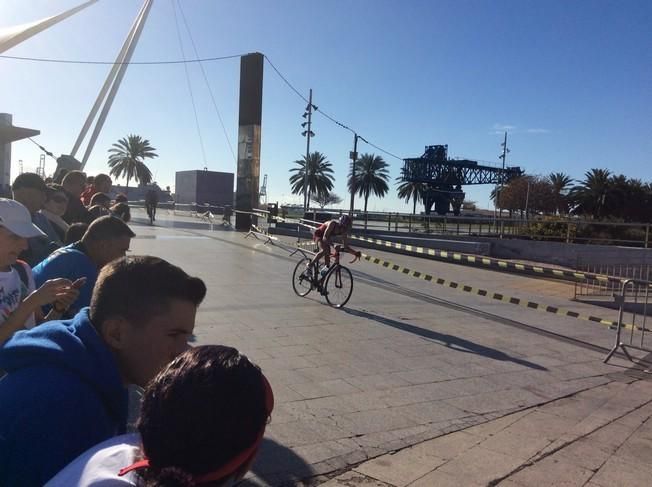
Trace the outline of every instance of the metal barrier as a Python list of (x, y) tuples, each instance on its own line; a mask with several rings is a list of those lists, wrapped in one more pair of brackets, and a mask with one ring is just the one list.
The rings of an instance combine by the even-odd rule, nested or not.
[[(646, 328), (648, 313), (648, 306), (650, 294), (650, 282), (633, 279), (628, 279), (622, 282), (621, 292), (612, 294), (619, 308), (616, 338), (613, 347), (604, 359), (604, 363), (608, 362), (617, 350), (621, 349), (625, 356), (632, 362), (637, 362), (627, 350), (629, 348), (652, 354), (652, 345), (646, 342), (647, 336), (651, 330)], [(628, 325), (624, 324), (625, 315), (631, 313), (631, 318)], [(629, 337), (623, 340), (623, 332), (624, 328)]]
[(611, 298), (613, 294), (621, 291), (622, 282), (628, 279), (640, 281), (651, 281), (652, 273), (652, 267), (649, 263), (631, 264), (583, 264), (579, 262), (575, 267), (575, 271), (590, 275), (603, 275), (610, 276), (618, 279), (604, 280), (600, 280), (588, 279), (576, 282), (574, 286), (574, 299), (579, 300), (597, 297), (607, 297)]

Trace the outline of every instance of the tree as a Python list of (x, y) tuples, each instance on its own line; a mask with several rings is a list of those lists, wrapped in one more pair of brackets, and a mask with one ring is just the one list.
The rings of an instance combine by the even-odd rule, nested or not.
[(388, 192), (389, 188), (387, 182), (389, 180), (388, 165), (381, 156), (364, 153), (356, 162), (355, 178), (350, 172), (348, 183), (349, 191), (355, 192), (364, 198), (364, 212), (367, 212), (368, 197), (372, 194), (382, 198)]
[(401, 176), (397, 177), (396, 180), (398, 184), (397, 189), (398, 195), (400, 199), (405, 199), (408, 204), (411, 198), (413, 202), (413, 210), (412, 214), (415, 216), (417, 203), (424, 200), (425, 192), (427, 188), (426, 184), (422, 182), (406, 181), (404, 177), (403, 170), (401, 168)]
[(591, 215), (594, 219), (599, 219), (603, 217), (605, 213), (604, 209), (607, 205), (607, 201), (610, 191), (610, 171), (606, 169), (595, 169), (595, 168), (585, 173), (585, 179), (572, 189), (570, 195), (571, 200), (574, 206), (573, 212), (584, 215)]
[(573, 181), (571, 177), (564, 173), (550, 173), (547, 178), (552, 188), (555, 210), (556, 213), (560, 214), (564, 214), (568, 213), (568, 195), (570, 188), (570, 186)]
[(319, 205), (322, 209), (326, 206), (339, 204), (343, 201), (341, 197), (334, 193), (327, 193), (325, 194), (318, 195), (312, 198), (312, 200)]
[(317, 151), (315, 151), (299, 160), (293, 162), (298, 166), (290, 169), (291, 175), (289, 179), (291, 186), (291, 190), (293, 194), (305, 194), (306, 187), (304, 188), (305, 181), (306, 167), (308, 176), (308, 195), (307, 202), (311, 201), (313, 194), (319, 197), (329, 193), (333, 188), (334, 177), (333, 176), (332, 164), (328, 161), (324, 155)]
[(121, 139), (111, 147), (108, 151), (110, 155), (108, 162), (110, 168), (110, 175), (117, 177), (126, 177), (126, 187), (128, 192), (129, 181), (133, 179), (140, 184), (149, 184), (152, 180), (152, 174), (150, 170), (144, 163), (144, 159), (159, 157), (155, 152), (155, 148), (151, 147), (149, 140), (141, 138), (140, 136), (131, 134), (126, 138)]

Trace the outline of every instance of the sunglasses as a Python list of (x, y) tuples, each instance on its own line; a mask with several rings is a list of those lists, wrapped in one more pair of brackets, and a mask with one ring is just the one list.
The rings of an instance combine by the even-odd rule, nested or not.
[(64, 196), (55, 195), (50, 198), (50, 200), (56, 203), (67, 203), (69, 199)]

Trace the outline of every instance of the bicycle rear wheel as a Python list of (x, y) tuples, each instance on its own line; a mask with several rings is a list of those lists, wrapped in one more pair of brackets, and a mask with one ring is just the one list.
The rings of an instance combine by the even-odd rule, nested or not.
[(303, 297), (305, 296), (313, 289), (312, 280), (308, 272), (307, 264), (311, 261), (305, 257), (298, 262), (293, 272), (293, 278), (292, 283), (294, 291), (298, 296)]
[(332, 268), (327, 277), (324, 286), (326, 300), (333, 307), (339, 308), (345, 305), (350, 298), (353, 288), (353, 280), (352, 275), (349, 269), (341, 265), (337, 265)]

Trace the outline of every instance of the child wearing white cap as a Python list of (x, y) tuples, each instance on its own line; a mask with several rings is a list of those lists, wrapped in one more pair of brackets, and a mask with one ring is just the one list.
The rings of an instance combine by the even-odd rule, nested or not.
[(53, 309), (44, 320), (57, 319), (77, 297), (79, 292), (76, 288), (82, 283), (74, 283), (66, 279), (54, 279), (46, 282), (36, 291), (30, 267), (26, 263), (17, 260), (19, 254), (27, 248), (27, 238), (44, 235), (42, 231), (32, 223), (30, 214), (26, 207), (14, 200), (0, 198), (0, 345), (4, 344), (17, 330), (33, 327), (37, 322), (44, 321), (40, 308), (48, 304), (53, 304)]

